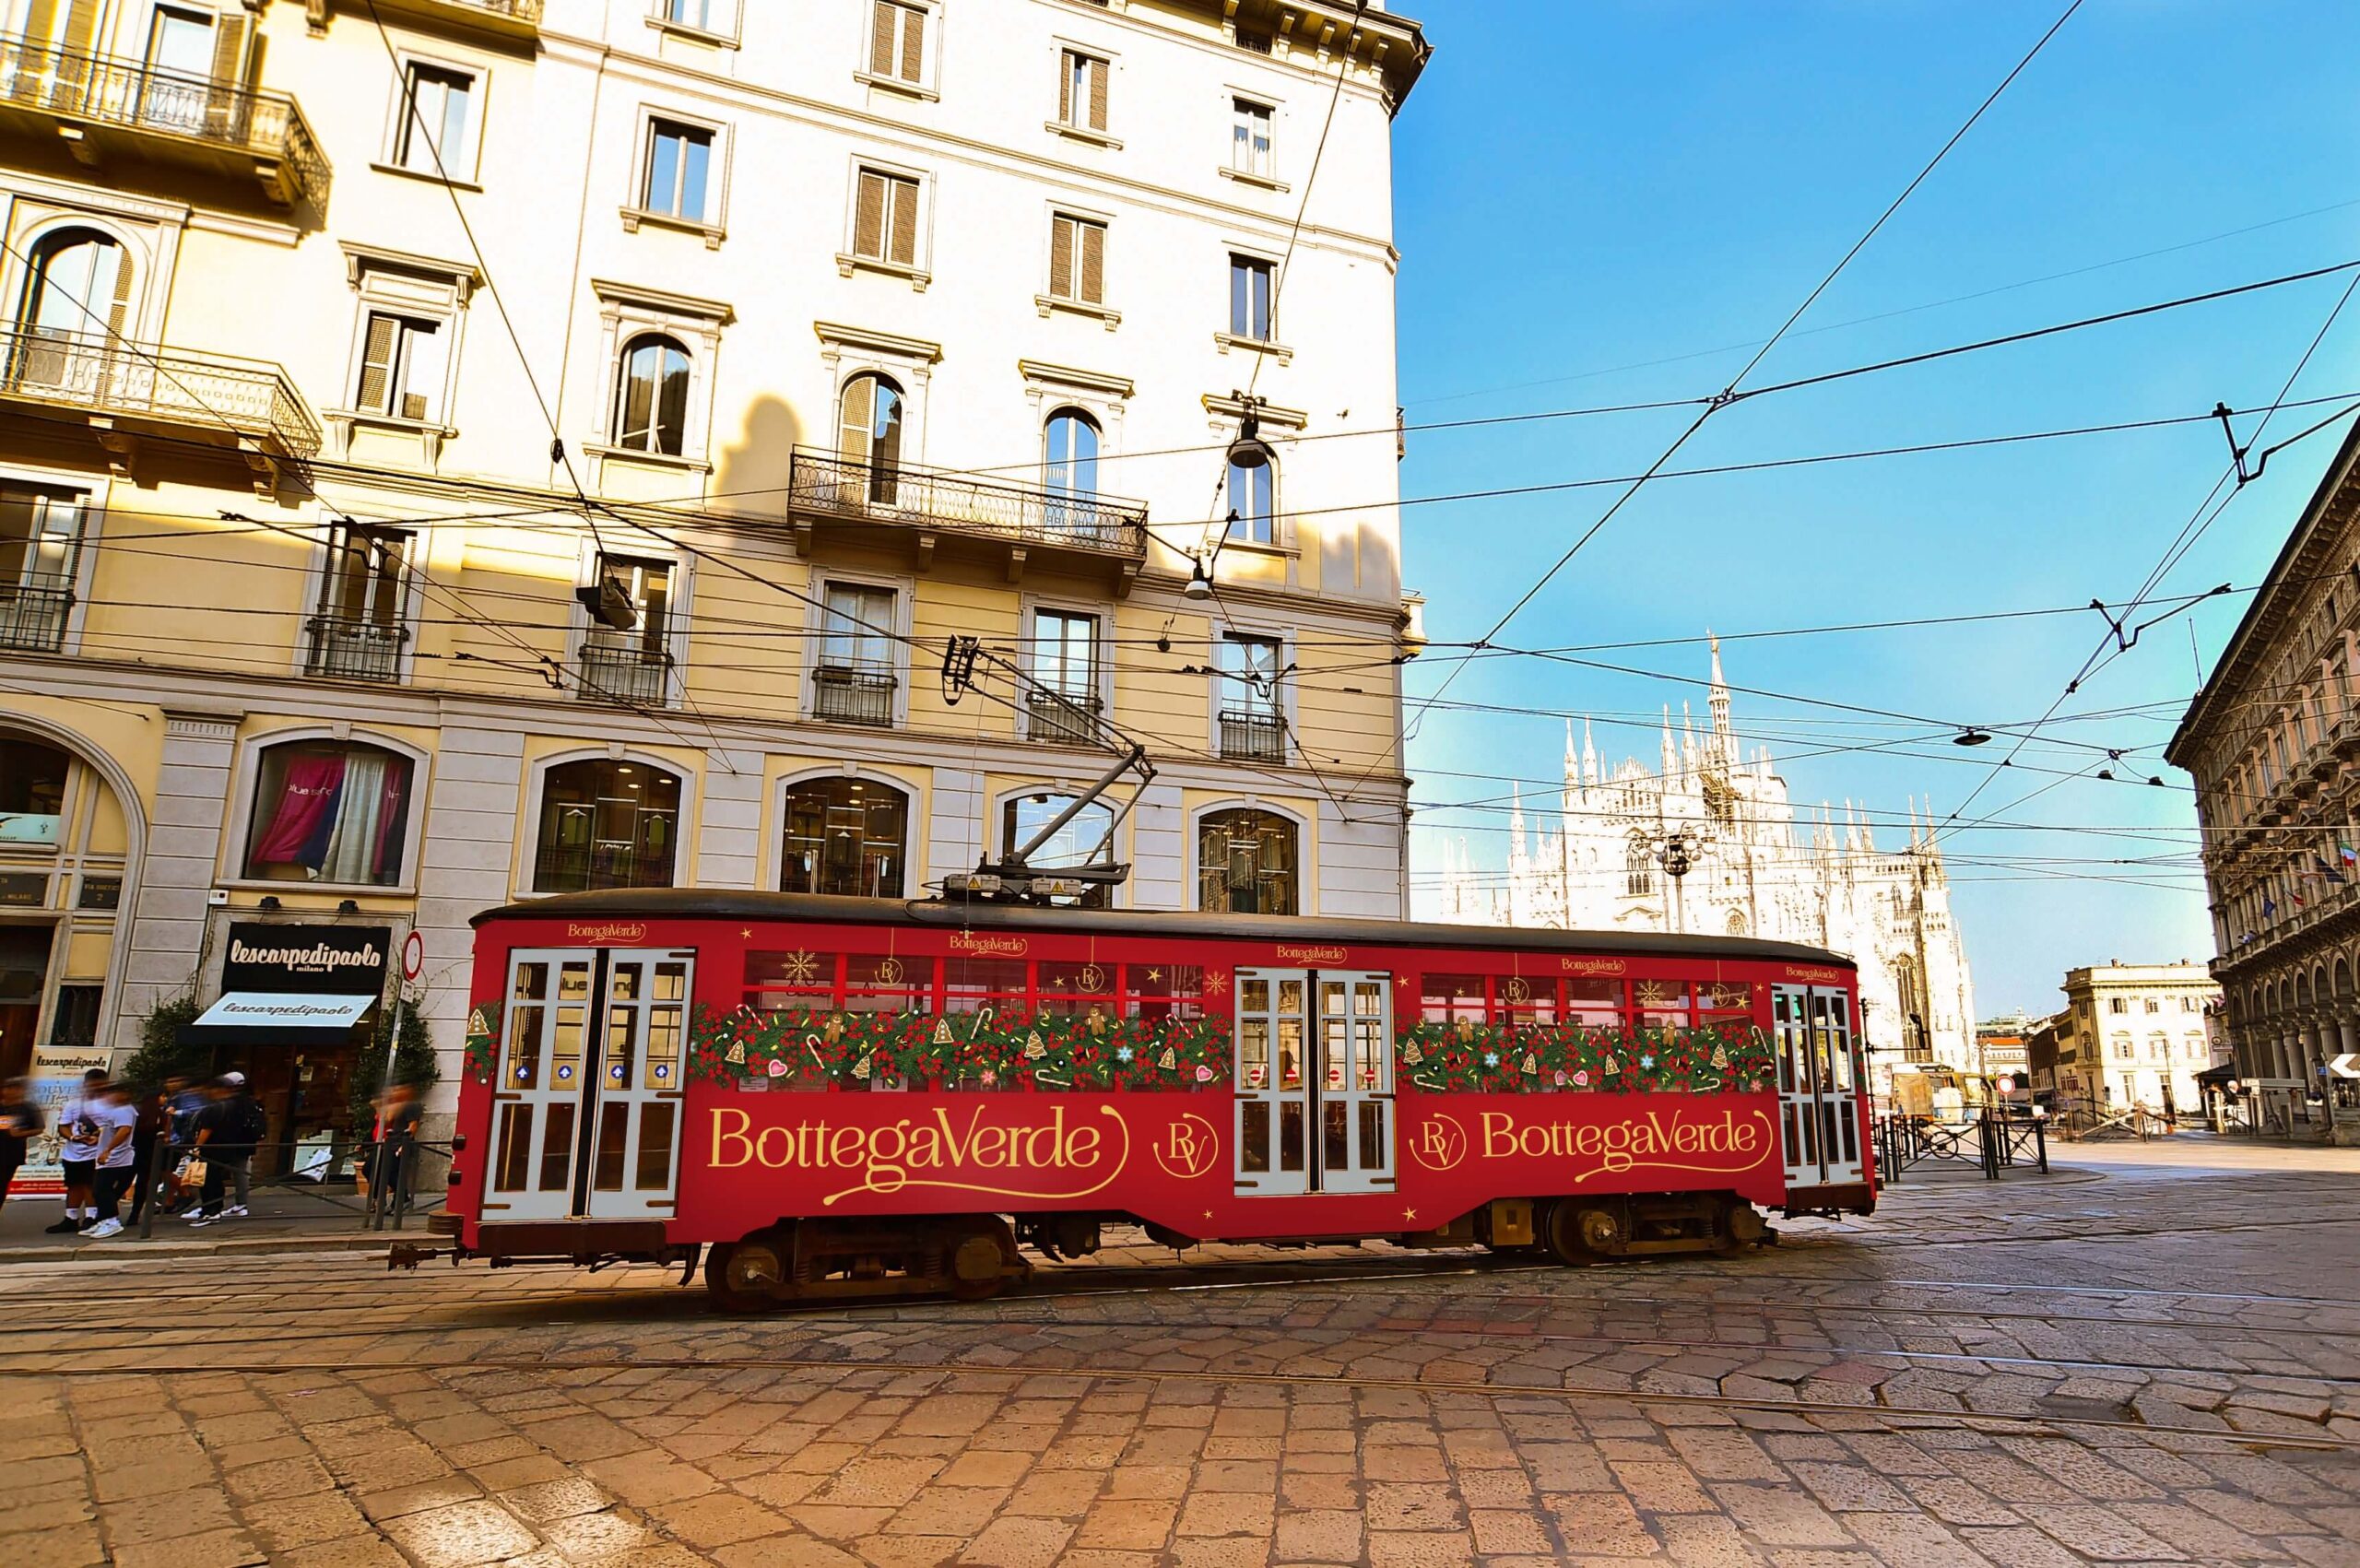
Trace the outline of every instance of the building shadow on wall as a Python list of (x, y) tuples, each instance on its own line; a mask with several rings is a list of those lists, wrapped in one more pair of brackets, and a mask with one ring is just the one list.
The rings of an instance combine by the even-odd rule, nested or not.
[(792, 453), (802, 432), (798, 416), (783, 399), (765, 394), (748, 406), (738, 440), (723, 448), (709, 504), (712, 510), (774, 521), (785, 517)]

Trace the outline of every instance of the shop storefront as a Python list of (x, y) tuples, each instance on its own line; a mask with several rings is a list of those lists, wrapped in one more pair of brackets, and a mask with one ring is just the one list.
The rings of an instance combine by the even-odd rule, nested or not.
[(210, 1045), (212, 1071), (243, 1071), (268, 1120), (269, 1139), (255, 1158), (258, 1175), (322, 1169), (352, 1141), (348, 1099), (353, 1079), (372, 1043), (386, 987), (394, 932), (388, 925), (233, 921), (227, 925), (219, 996), (189, 1029), (190, 1040)]

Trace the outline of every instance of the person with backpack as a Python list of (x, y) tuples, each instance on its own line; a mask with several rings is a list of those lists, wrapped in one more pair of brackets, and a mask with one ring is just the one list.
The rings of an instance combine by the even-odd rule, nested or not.
[[(191, 1226), (203, 1227), (222, 1219), (247, 1217), (250, 1196), (249, 1161), (266, 1133), (266, 1117), (249, 1091), (243, 1074), (232, 1070), (214, 1081), (211, 1102), (196, 1114), (193, 1126), (195, 1155), (206, 1166), (199, 1204), (188, 1218)], [(234, 1183), (236, 1201), (225, 1208), (222, 1202), (225, 1189)]]

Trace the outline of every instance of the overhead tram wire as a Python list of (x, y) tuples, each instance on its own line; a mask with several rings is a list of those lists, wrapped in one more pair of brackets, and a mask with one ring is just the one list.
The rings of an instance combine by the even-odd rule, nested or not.
[[(2125, 605), (2120, 620), (2127, 620), (2208, 528), (2246, 487), (2245, 451), (2233, 448), (2230, 463), (2165, 549), (2130, 604)], [(2360, 273), (2354, 273), (2280, 388), (2280, 394), (2247, 439), (2246, 451), (2258, 442), (2274, 414), (2284, 406), (2295, 383), (2360, 285)], [(2041, 723), (2045, 724), (2094, 671), (2106, 654), (2110, 637), (2101, 637), (2096, 648), (2065, 686)], [(1987, 774), (1952, 813), (1946, 822), (1954, 821), (2009, 764), (2022, 743)], [(2111, 640), (2120, 643), (2118, 629), (2110, 633)], [(2001, 811), (2011, 810), (2020, 800), (2000, 808)], [(2119, 651), (2128, 652), (2128, 643), (2121, 643)], [(2032, 793), (2045, 793), (2052, 784)], [(2303, 433), (2315, 433), (2322, 425)], [(2221, 493), (2224, 486), (2230, 486), (2225, 495)]]
[[(2064, 11), (1828, 272), (1714, 399), (1706, 405), (1661, 454), (1493, 625), (1477, 644), (1490, 643), (1640, 491), (1702, 428), (1714, 413), (1738, 400), (1744, 381), (1976, 124), (2080, 8), (2084, 0), (2071, 0)], [(1453, 667), (1432, 697), (1440, 697), (1468, 666), (1463, 663)], [(1416, 729), (1425, 711), (1422, 706), (1418, 719), (1407, 722), (1396, 742), (1397, 750)]]

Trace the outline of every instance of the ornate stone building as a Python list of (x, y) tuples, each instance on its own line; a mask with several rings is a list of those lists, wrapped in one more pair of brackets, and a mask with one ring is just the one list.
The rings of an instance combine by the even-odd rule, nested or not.
[[(1708, 728), (1665, 715), (1657, 766), (1602, 763), (1587, 721), (1578, 752), (1568, 731), (1561, 803), (1534, 831), (1519, 798), (1511, 818), (1505, 883), (1473, 871), (1461, 844), (1452, 852), (1436, 896), (1438, 918), (1550, 928), (1678, 930), (1814, 943), (1854, 957), (1860, 965), (1865, 1038), (1887, 1070), (1894, 1061), (1936, 1061), (1971, 1070), (1976, 1059), (1970, 971), (1951, 914), (1946, 869), (1930, 825), (1913, 817), (1905, 850), (1882, 849), (1867, 819), (1851, 804), (1799, 814), (1766, 748), (1744, 757), (1731, 727), (1731, 704), (1717, 639), (1712, 645)], [(1685, 878), (1668, 877), (1660, 851), (1672, 834), (1682, 835), (1693, 864)]]
[(2360, 796), (2360, 432), (2346, 440), (2299, 518), (2218, 663), (2189, 707), (2165, 754), (2193, 776), (2217, 955), (2211, 966), (2224, 991), (2226, 1033), (2241, 1079), (2263, 1085), (2272, 1116), (2320, 1091), (2326, 1062), (2360, 1047), (2354, 977), (2360, 963), (2360, 835), (2353, 824)]

